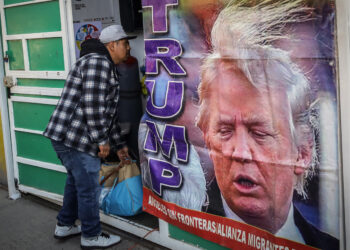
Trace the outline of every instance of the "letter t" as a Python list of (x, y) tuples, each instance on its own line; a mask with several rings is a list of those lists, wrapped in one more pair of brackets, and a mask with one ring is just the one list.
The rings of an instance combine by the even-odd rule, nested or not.
[(178, 0), (142, 0), (142, 2), (143, 8), (150, 7), (152, 8), (152, 14), (153, 32), (158, 33), (167, 32), (167, 6), (174, 5), (178, 5)]

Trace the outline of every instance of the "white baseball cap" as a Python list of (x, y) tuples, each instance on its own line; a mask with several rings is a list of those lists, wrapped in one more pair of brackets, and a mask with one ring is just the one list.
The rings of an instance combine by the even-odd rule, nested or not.
[(128, 36), (123, 29), (121, 25), (116, 24), (107, 27), (102, 30), (101, 33), (99, 37), (100, 41), (105, 44), (110, 42), (113, 41), (117, 41), (123, 39), (133, 39), (137, 37), (135, 36)]

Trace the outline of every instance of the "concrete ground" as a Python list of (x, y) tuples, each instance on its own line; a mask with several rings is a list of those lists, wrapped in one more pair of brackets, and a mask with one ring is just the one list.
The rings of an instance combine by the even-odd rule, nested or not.
[[(7, 190), (0, 186), (0, 249), (5, 250), (30, 250), (57, 250), (55, 249), (73, 250), (80, 249), (80, 236), (75, 237), (64, 241), (54, 239), (53, 234), (56, 221), (56, 216), (60, 206), (51, 203), (47, 201), (31, 195), (22, 194), (22, 198), (17, 200), (9, 200)], [(109, 226), (102, 224), (103, 230), (120, 235), (123, 239), (120, 243), (110, 249), (143, 250), (161, 250), (166, 248), (160, 246)]]

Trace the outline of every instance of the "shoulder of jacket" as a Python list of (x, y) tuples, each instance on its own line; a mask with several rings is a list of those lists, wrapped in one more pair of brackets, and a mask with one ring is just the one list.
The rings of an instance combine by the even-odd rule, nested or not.
[(83, 65), (88, 65), (94, 61), (95, 61), (96, 64), (96, 60), (98, 64), (102, 64), (106, 65), (107, 64), (109, 65), (108, 68), (112, 68), (113, 66), (112, 62), (110, 61), (106, 55), (104, 55), (96, 53), (91, 53), (79, 59), (79, 65), (83, 67), (85, 66)]
[(109, 61), (106, 55), (104, 55), (96, 53), (91, 53), (81, 58), (82, 59), (84, 59), (81, 61), (87, 61), (91, 59), (101, 59), (105, 60), (109, 62)]
[(104, 55), (96, 53), (92, 53), (88, 54), (78, 59), (77, 64), (78, 62), (83, 63), (85, 63), (92, 59), (99, 59), (106, 60), (108, 63), (109, 61), (106, 55)]

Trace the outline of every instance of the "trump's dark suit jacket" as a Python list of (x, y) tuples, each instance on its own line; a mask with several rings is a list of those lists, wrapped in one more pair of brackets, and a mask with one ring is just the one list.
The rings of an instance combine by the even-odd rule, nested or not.
[[(294, 205), (294, 221), (300, 232), (305, 242), (305, 244), (314, 247), (325, 250), (339, 250), (339, 240), (335, 238), (328, 234), (321, 231), (307, 221), (298, 210)], [(213, 214), (225, 217), (220, 191), (217, 184), (215, 179), (208, 189), (209, 204), (207, 208), (204, 208), (204, 211)]]

